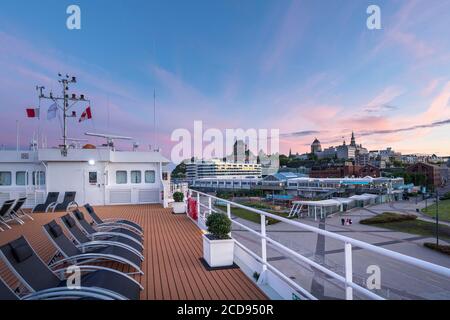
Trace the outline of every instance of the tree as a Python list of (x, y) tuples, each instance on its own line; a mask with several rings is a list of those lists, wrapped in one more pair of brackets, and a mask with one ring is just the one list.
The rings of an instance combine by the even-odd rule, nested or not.
[(181, 179), (186, 177), (186, 165), (184, 161), (182, 162), (176, 166), (176, 168), (172, 171), (171, 176), (172, 178), (176, 178)]
[(316, 161), (318, 160), (318, 156), (314, 153), (310, 153), (308, 156), (309, 159), (312, 160)]
[(427, 186), (427, 182), (428, 183), (426, 175), (419, 173), (413, 173), (403, 172), (405, 173), (397, 174), (394, 173), (394, 176), (399, 176), (404, 178), (405, 185), (406, 184), (413, 184), (416, 186)]
[(279, 157), (279, 162), (281, 167), (283, 166), (287, 166), (289, 162), (290, 159), (285, 155), (282, 155), (282, 153)]
[(392, 163), (394, 167), (403, 167), (403, 163), (401, 161), (393, 159)]

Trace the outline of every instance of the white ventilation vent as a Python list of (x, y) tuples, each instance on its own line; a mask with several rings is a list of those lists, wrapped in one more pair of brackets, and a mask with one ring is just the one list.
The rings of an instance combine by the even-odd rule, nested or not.
[(10, 193), (2, 193), (4, 192), (0, 193), (0, 203), (4, 203), (2, 202), (6, 201), (10, 200)]
[(148, 190), (141, 189), (143, 190), (139, 190), (138, 197), (139, 204), (140, 203), (158, 203), (159, 201), (159, 191), (158, 189), (150, 190), (146, 189)]
[(115, 204), (127, 204), (131, 203), (131, 191), (130, 189), (127, 189), (123, 190), (110, 190), (110, 203)]
[(29, 160), (29, 153), (21, 153), (21, 159), (24, 160)]

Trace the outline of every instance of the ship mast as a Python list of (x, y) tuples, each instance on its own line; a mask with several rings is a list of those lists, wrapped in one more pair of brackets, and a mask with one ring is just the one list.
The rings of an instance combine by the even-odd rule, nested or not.
[[(78, 98), (75, 93), (70, 96), (68, 92), (70, 89), (68, 84), (73, 84), (77, 83), (76, 77), (67, 75), (63, 76), (59, 73), (59, 78), (58, 82), (62, 84), (62, 97), (57, 96), (53, 96), (52, 91), (48, 96), (43, 93), (45, 87), (41, 86), (37, 86), (36, 89), (39, 90), (39, 99), (45, 99), (53, 101), (56, 105), (62, 111), (63, 115), (63, 143), (60, 147), (62, 156), (67, 156), (68, 149), (67, 124), (67, 119), (77, 117), (75, 112), (68, 114), (69, 111), (78, 101), (89, 102), (82, 93)], [(56, 102), (62, 101), (62, 107)], [(69, 107), (69, 102), (74, 102), (70, 105)]]

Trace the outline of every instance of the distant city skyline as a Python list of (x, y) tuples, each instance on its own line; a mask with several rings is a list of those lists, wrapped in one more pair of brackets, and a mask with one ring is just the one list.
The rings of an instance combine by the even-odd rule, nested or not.
[[(85, 93), (92, 101), (93, 121), (69, 121), (69, 137), (84, 138), (85, 131), (98, 131), (134, 137), (142, 146), (153, 145), (153, 89), (157, 98), (157, 142), (167, 156), (173, 144), (170, 140), (171, 132), (178, 128), (192, 129), (195, 120), (201, 120), (209, 128), (249, 128), (280, 129), (280, 153), (307, 152), (316, 136), (324, 147), (341, 144), (343, 135), (349, 142), (351, 131), (355, 132), (357, 141), (372, 151), (389, 147), (405, 154), (420, 153), (450, 156), (450, 40), (450, 2), (421, 0), (371, 1), (319, 1), (305, 0), (277, 1), (239, 0), (207, 1), (125, 1), (87, 0), (75, 1), (81, 8), (82, 30), (68, 30), (66, 25), (68, 1), (46, 0), (32, 2), (23, 0), (5, 0), (0, 2), (0, 111), (2, 115), (0, 145), (16, 147), (16, 119), (19, 123), (21, 144), (24, 148), (38, 129), (47, 136), (49, 144), (57, 145), (61, 130), (57, 119), (45, 120), (49, 104), (42, 104), (40, 126), (36, 120), (26, 118), (25, 109), (38, 104), (35, 86), (42, 85), (58, 94), (57, 72), (73, 74), (78, 77), (77, 93)], [(375, 3), (381, 8), (382, 30), (370, 30), (366, 27), (367, 7)], [(80, 115), (86, 105), (80, 105), (76, 110)]]
[[(324, 149), (336, 147), (343, 145), (352, 145), (352, 136), (354, 136), (356, 146), (363, 146), (368, 152), (375, 151), (386, 150), (390, 149), (395, 152), (399, 152), (388, 145), (381, 148), (372, 148), (363, 144), (359, 140), (356, 132), (352, 131), (349, 137), (343, 136), (340, 141), (336, 141), (333, 143), (322, 143), (322, 140), (318, 136), (314, 136), (313, 141), (307, 145), (311, 148), (313, 144), (319, 143), (323, 152)], [(289, 152), (293, 154), (305, 154), (312, 153), (312, 150), (308, 150), (305, 152), (300, 152), (296, 151), (291, 148)], [(411, 154), (411, 155), (415, 154), (419, 155), (420, 154), (424, 154), (426, 153), (415, 152), (410, 153), (403, 153), (406, 154)], [(450, 156), (449, 154), (442, 156)], [(433, 154), (427, 154), (431, 156)]]

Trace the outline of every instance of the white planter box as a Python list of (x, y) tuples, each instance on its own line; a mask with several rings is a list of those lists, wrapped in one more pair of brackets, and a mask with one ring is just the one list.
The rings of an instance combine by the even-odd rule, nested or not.
[(172, 209), (173, 213), (177, 214), (181, 214), (186, 212), (186, 206), (184, 202), (173, 202), (172, 205)]
[(210, 267), (221, 267), (232, 266), (234, 262), (234, 239), (216, 240), (210, 240), (204, 233), (203, 238), (203, 257)]

